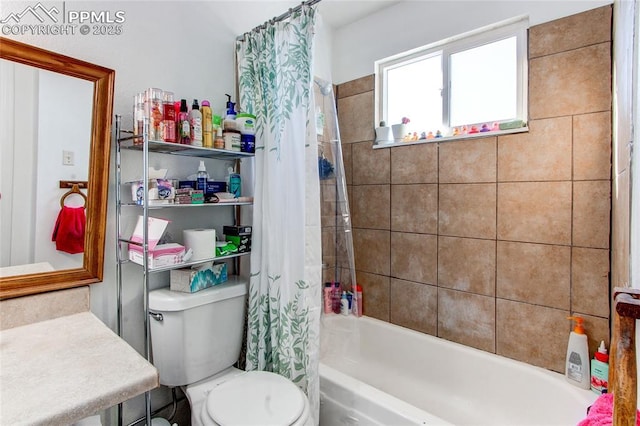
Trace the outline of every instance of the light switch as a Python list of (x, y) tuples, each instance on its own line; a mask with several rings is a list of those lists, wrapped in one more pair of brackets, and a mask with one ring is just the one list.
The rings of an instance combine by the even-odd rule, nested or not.
[(74, 165), (74, 152), (72, 151), (63, 151), (63, 165)]

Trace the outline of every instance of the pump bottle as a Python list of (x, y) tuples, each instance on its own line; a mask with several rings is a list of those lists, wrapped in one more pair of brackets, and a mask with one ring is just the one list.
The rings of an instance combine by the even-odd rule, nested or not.
[(601, 341), (599, 348), (594, 354), (594, 358), (591, 362), (591, 390), (598, 394), (601, 394), (608, 389), (608, 380), (609, 370), (607, 349), (605, 347), (604, 341)]
[(179, 138), (178, 140), (180, 144), (185, 144), (189, 145), (191, 143), (190, 126), (189, 120), (188, 107), (185, 99), (181, 99), (180, 104), (180, 111), (178, 115), (178, 126)]
[(566, 357), (566, 363), (565, 374), (568, 382), (583, 389), (590, 389), (590, 383), (589, 361), (588, 344), (588, 340), (583, 327), (583, 318), (575, 316), (566, 318), (575, 321), (575, 326), (573, 330), (570, 334), (569, 339)]

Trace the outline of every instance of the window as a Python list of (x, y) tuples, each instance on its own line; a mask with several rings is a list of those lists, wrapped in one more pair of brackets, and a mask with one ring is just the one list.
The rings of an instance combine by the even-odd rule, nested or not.
[(387, 58), (376, 62), (376, 125), (383, 120), (388, 125), (400, 123), (404, 117), (409, 117), (408, 130), (417, 134), (440, 131), (445, 136), (451, 135), (454, 127), (490, 125), (516, 120), (527, 121), (527, 45), (526, 32), (528, 22), (526, 18), (517, 18)]

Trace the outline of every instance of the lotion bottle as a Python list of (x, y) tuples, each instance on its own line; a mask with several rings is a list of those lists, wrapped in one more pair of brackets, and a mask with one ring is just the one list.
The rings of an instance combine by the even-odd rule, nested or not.
[(594, 358), (591, 362), (591, 390), (598, 394), (601, 394), (608, 389), (608, 380), (609, 370), (607, 349), (605, 347), (604, 341), (601, 341), (599, 348), (595, 353)]
[(574, 316), (575, 317), (567, 317), (575, 322), (575, 326), (573, 330), (570, 334), (569, 339), (566, 357), (566, 363), (565, 374), (568, 382), (583, 389), (590, 389), (590, 383), (589, 361), (588, 344), (588, 340), (583, 327), (583, 318)]

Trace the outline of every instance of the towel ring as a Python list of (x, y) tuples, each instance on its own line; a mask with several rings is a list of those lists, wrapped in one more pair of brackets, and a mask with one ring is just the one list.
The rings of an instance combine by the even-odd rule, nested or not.
[(73, 194), (78, 194), (82, 197), (84, 201), (84, 206), (82, 207), (86, 207), (87, 200), (87, 196), (80, 190), (78, 184), (73, 184), (72, 188), (62, 196), (60, 200), (60, 205), (62, 209), (65, 205), (64, 204), (65, 199), (69, 196)]

